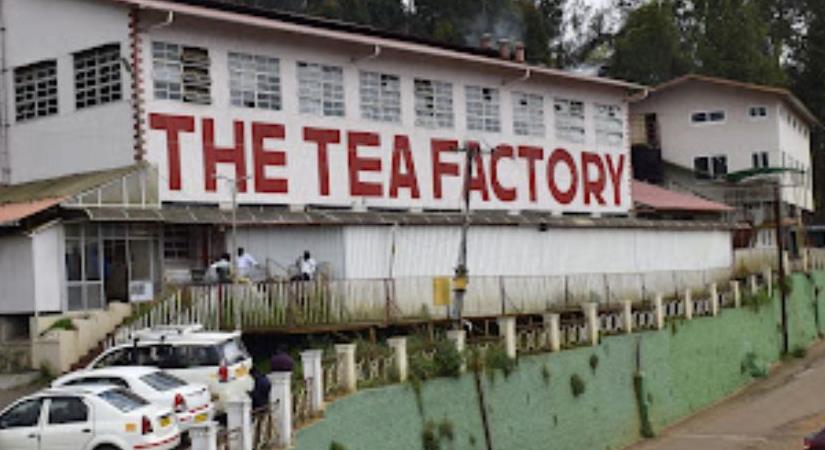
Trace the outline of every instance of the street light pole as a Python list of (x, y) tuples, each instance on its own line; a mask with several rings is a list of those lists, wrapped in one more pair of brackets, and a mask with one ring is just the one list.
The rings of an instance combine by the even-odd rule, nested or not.
[(778, 268), (778, 283), (781, 306), (781, 323), (783, 339), (783, 353), (788, 354), (790, 350), (789, 345), (787, 307), (787, 302), (784, 261), (784, 246), (782, 218), (781, 197), (780, 183), (778, 180), (774, 187), (774, 214), (776, 223), (775, 228), (777, 246)]
[(455, 328), (460, 329), (463, 316), (463, 307), (468, 281), (467, 252), (467, 237), (470, 224), (470, 181), (472, 174), (472, 166), (474, 159), (476, 150), (475, 146), (469, 146), (465, 150), (466, 157), (463, 190), (464, 214), (461, 231), (459, 253), (453, 280), (455, 298), (455, 302), (453, 315), (456, 323)]

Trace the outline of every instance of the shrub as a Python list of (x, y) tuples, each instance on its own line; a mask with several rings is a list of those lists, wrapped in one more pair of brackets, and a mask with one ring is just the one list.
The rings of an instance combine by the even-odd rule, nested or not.
[(806, 348), (801, 346), (797, 346), (791, 351), (791, 355), (795, 358), (801, 359), (806, 357), (807, 355), (807, 350)]
[(516, 361), (508, 356), (503, 344), (498, 344), (488, 348), (484, 355), (484, 365), (491, 380), (494, 379), (496, 370), (501, 370), (506, 378), (512, 373), (516, 365)]
[(438, 432), (439, 438), (447, 440), (451, 442), (455, 440), (454, 430), (454, 426), (452, 422), (448, 418), (444, 418), (438, 425)]
[(342, 444), (336, 441), (332, 441), (330, 445), (330, 450), (347, 450), (347, 448)]
[(452, 341), (448, 340), (442, 340), (436, 346), (436, 351), (433, 360), (435, 367), (436, 376), (453, 377), (458, 377), (461, 373), (461, 367), (463, 363), (462, 355), (458, 351)]
[(598, 367), (599, 363), (599, 359), (598, 355), (594, 354), (589, 358), (589, 363), (591, 370), (595, 373)]
[(578, 397), (584, 393), (586, 389), (585, 381), (577, 374), (572, 374), (570, 380), (571, 390), (574, 397)]
[(549, 385), (550, 383), (551, 377), (551, 373), (548, 366), (546, 364), (542, 366), (541, 371), (541, 375), (545, 385)]
[(441, 450), (440, 442), (436, 433), (435, 424), (431, 421), (427, 421), (421, 433), (422, 442), (422, 446), (423, 450)]
[(55, 330), (62, 330), (73, 331), (77, 329), (73, 322), (71, 318), (63, 318), (56, 321), (40, 335), (44, 335), (50, 331)]

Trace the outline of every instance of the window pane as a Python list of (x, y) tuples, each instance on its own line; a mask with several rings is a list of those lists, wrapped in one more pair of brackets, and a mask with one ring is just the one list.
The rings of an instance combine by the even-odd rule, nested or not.
[(22, 121), (58, 114), (57, 91), (57, 64), (55, 60), (50, 60), (14, 69), (15, 102), (16, 120)]
[(121, 82), (121, 71), (120, 44), (114, 43), (74, 54), (75, 83), (76, 107), (79, 109), (120, 100), (122, 95)]
[(709, 168), (709, 163), (708, 158), (704, 157), (699, 157), (694, 159), (694, 169), (696, 177), (702, 179), (706, 179), (710, 177)]
[(70, 239), (66, 239), (66, 250), (65, 257), (67, 281), (82, 281), (82, 254), (80, 240)]
[(59, 398), (51, 398), (48, 416), (48, 423), (54, 425), (77, 423), (82, 423), (88, 421), (88, 407), (81, 399), (73, 397), (61, 397)]
[(83, 287), (78, 285), (79, 286), (70, 286), (67, 288), (68, 298), (68, 308), (73, 311), (80, 310), (84, 309), (83, 296)]
[(85, 286), (85, 309), (103, 309), (102, 284), (98, 283), (87, 283)]
[(100, 246), (98, 240), (87, 240), (85, 242), (85, 277), (86, 281), (98, 281), (101, 279), (100, 268)]
[(5, 429), (12, 428), (32, 427), (37, 426), (41, 411), (42, 399), (32, 399), (21, 403), (15, 406), (4, 414), (0, 419), (0, 427)]

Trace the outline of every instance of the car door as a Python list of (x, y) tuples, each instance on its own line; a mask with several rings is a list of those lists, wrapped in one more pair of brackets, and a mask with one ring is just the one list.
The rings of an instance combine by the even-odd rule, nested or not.
[(94, 431), (91, 408), (82, 398), (74, 396), (55, 396), (49, 398), (45, 406), (46, 411), (41, 430), (40, 450), (84, 450), (92, 439)]
[(39, 450), (40, 434), (39, 426), (44, 402), (42, 398), (36, 398), (22, 401), (14, 405), (5, 411), (0, 417), (0, 449), (5, 450)]

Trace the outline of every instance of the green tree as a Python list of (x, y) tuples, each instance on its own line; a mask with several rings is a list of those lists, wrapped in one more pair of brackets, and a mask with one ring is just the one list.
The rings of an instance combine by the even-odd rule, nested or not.
[(690, 57), (685, 53), (672, 1), (665, 1), (660, 3), (648, 3), (631, 12), (624, 26), (617, 35), (614, 44), (614, 52), (608, 63), (607, 74), (613, 77), (650, 85), (655, 85), (689, 72), (692, 67)]

